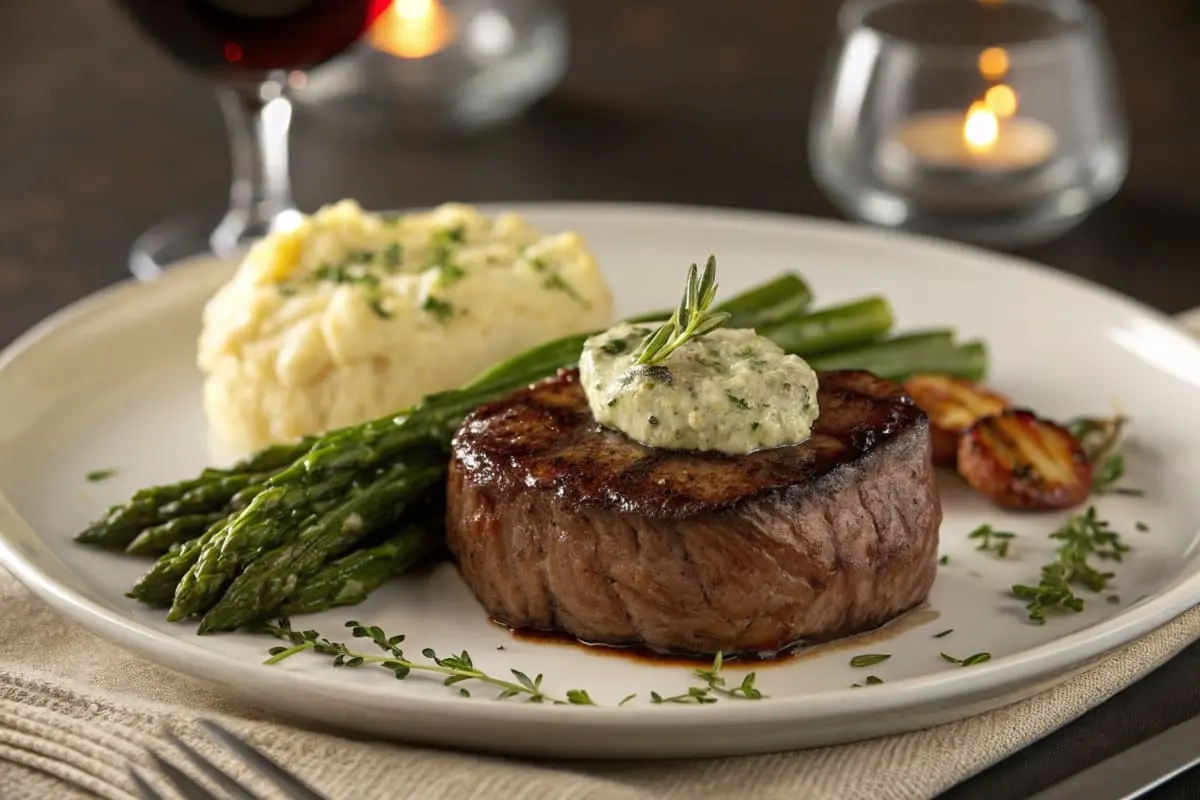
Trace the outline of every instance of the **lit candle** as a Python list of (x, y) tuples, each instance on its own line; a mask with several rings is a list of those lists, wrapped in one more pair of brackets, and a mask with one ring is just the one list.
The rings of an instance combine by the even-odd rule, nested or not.
[(960, 202), (975, 206), (1002, 205), (1025, 201), (1043, 190), (1058, 144), (1054, 130), (1038, 120), (1016, 116), (1018, 96), (1009, 86), (999, 84), (992, 87), (964, 112), (936, 111), (917, 114), (902, 122), (880, 148), (876, 162), (882, 177), (890, 184), (908, 194), (916, 193), (949, 203)]
[(452, 14), (436, 0), (394, 0), (390, 9), (379, 18), (367, 32), (366, 40), (373, 48), (403, 59), (421, 59), (442, 51), (455, 39), (456, 25)]

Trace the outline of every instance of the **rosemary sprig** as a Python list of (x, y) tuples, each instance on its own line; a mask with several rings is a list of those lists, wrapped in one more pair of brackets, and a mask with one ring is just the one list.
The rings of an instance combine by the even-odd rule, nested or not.
[(982, 524), (968, 534), (968, 540), (981, 540), (976, 550), (991, 552), (1000, 558), (1006, 557), (1009, 551), (1011, 540), (1016, 537), (1016, 533), (996, 530), (989, 524)]
[(276, 664), (298, 653), (310, 650), (320, 654), (332, 656), (334, 667), (356, 667), (374, 665), (392, 672), (397, 679), (406, 679), (414, 672), (426, 672), (444, 675), (443, 685), (450, 686), (467, 681), (474, 681), (492, 686), (500, 690), (496, 699), (504, 700), (523, 695), (526, 702), (565, 705), (596, 705), (586, 691), (578, 689), (567, 690), (565, 699), (556, 698), (544, 692), (541, 687), (543, 676), (539, 674), (533, 678), (518, 670), (511, 670), (514, 680), (495, 677), (475, 667), (468, 652), (439, 657), (433, 649), (425, 648), (421, 654), (432, 663), (415, 662), (406, 657), (401, 646), (405, 639), (403, 634), (389, 635), (377, 626), (366, 626), (354, 620), (346, 623), (353, 637), (369, 639), (380, 650), (381, 654), (361, 652), (322, 636), (315, 630), (294, 631), (286, 618), (264, 626), (265, 632), (289, 642), (291, 646), (278, 646), (270, 649), (270, 657), (264, 663), (268, 665)]
[(1031, 622), (1044, 625), (1046, 611), (1055, 608), (1079, 612), (1084, 608), (1084, 600), (1075, 594), (1073, 587), (1078, 586), (1097, 593), (1105, 589), (1114, 573), (1100, 571), (1088, 562), (1091, 557), (1120, 562), (1132, 548), (1125, 544), (1118, 533), (1110, 528), (1107, 522), (1099, 518), (1094, 506), (1089, 506), (1084, 513), (1071, 516), (1060, 528), (1050, 534), (1050, 538), (1061, 542), (1056, 551), (1056, 560), (1042, 568), (1041, 580), (1037, 586), (1015, 584), (1011, 590), (1014, 596), (1027, 601), (1026, 609)]
[(679, 305), (670, 319), (644, 340), (636, 352), (635, 365), (657, 365), (687, 342), (721, 327), (732, 316), (726, 312), (708, 312), (717, 292), (715, 257), (710, 255), (701, 278), (696, 264), (692, 264), (688, 273), (685, 290)]

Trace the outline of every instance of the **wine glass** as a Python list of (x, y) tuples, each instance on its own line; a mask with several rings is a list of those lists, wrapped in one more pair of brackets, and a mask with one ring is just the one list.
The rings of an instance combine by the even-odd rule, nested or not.
[(300, 218), (291, 196), (288, 162), (288, 136), (292, 108), (287, 93), (289, 75), (332, 59), (353, 44), (392, 2), (388, 0), (115, 0), (142, 30), (177, 61), (212, 81), (229, 131), (233, 171), (229, 205), (223, 219), (211, 230), (194, 218), (173, 219), (147, 231), (133, 245), (129, 262), (131, 271), (140, 280), (154, 280), (169, 264), (209, 253), (223, 259), (236, 258), (249, 244), (274, 230), (290, 227)]

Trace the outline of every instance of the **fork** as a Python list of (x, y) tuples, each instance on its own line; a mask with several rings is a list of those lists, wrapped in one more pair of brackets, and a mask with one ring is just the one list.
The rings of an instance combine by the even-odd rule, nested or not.
[[(328, 800), (267, 756), (225, 728), (210, 720), (201, 719), (197, 721), (212, 737), (246, 764), (268, 780), (291, 800)], [(196, 768), (221, 788), (226, 795), (234, 800), (260, 800), (260, 798), (173, 733), (168, 730), (164, 735)], [(219, 798), (176, 766), (151, 750), (148, 754), (155, 764), (186, 800), (219, 800)], [(132, 766), (128, 769), (132, 780), (144, 800), (169, 800), (158, 792), (138, 769)]]

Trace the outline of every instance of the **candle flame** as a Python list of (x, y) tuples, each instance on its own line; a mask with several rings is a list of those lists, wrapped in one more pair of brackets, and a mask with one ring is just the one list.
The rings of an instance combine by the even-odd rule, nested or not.
[(983, 102), (977, 102), (972, 104), (968, 111), (963, 124), (963, 138), (969, 150), (976, 152), (986, 152), (994, 146), (998, 138), (999, 132), (999, 122), (996, 113)]
[(443, 50), (456, 34), (453, 16), (436, 0), (394, 0), (388, 13), (381, 16), (367, 33), (367, 40), (373, 47), (401, 58), (416, 59), (427, 57)]

